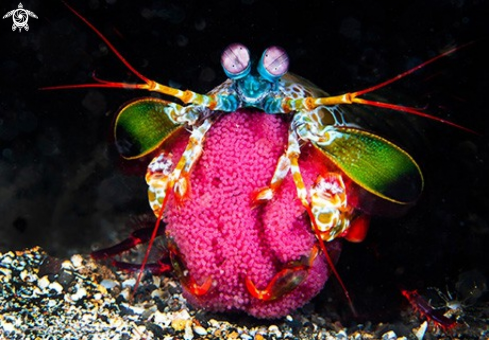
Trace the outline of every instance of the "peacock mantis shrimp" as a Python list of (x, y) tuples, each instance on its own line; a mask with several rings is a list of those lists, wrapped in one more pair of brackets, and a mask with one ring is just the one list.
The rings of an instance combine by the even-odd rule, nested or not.
[[(135, 232), (128, 240), (116, 246), (93, 253), (94, 258), (105, 258), (122, 252), (140, 243), (149, 241), (147, 251), (139, 272), (136, 288), (140, 281), (154, 240), (157, 236), (165, 236), (170, 261), (163, 261), (153, 269), (163, 272), (173, 268), (183, 287), (187, 298), (196, 305), (213, 310), (242, 310), (259, 317), (279, 317), (303, 305), (320, 291), (330, 271), (337, 277), (351, 305), (350, 296), (335, 269), (334, 261), (339, 251), (338, 238), (360, 243), (367, 235), (369, 216), (378, 212), (366, 198), (399, 207), (408, 207), (414, 204), (423, 190), (423, 177), (419, 166), (409, 154), (397, 145), (376, 134), (348, 124), (343, 114), (348, 106), (357, 105), (404, 112), (438, 121), (472, 133), (466, 128), (410, 107), (366, 99), (366, 95), (386, 86), (456, 51), (459, 47), (447, 51), (415, 67), (381, 83), (363, 90), (331, 96), (304, 79), (288, 72), (289, 59), (284, 49), (274, 46), (265, 49), (254, 70), (249, 50), (242, 44), (231, 44), (222, 53), (221, 64), (228, 79), (205, 95), (156, 83), (137, 71), (95, 27), (71, 7), (66, 6), (97, 34), (117, 57), (142, 82), (135, 84), (102, 80), (94, 76), (95, 83), (47, 87), (43, 89), (110, 88), (145, 90), (173, 98), (169, 101), (154, 97), (137, 99), (123, 106), (118, 113), (114, 128), (115, 140), (122, 157), (133, 160), (154, 153), (146, 174), (150, 205), (157, 219), (152, 231)], [(259, 157), (252, 154), (246, 164), (233, 145), (246, 136), (243, 149), (252, 148), (264, 134), (268, 143), (256, 152), (265, 154)], [(224, 199), (218, 201), (217, 196), (231, 190), (227, 183), (237, 183), (247, 177), (256, 177), (252, 183), (243, 185)], [(219, 173), (225, 166), (237, 171), (218, 175), (205, 174), (206, 168)], [(285, 217), (276, 214), (286, 214), (284, 207), (290, 207), (291, 213)], [(255, 130), (261, 126), (267, 127), (269, 131)], [(164, 232), (160, 231), (163, 221), (167, 224)], [(217, 143), (221, 149), (213, 151)], [(270, 161), (270, 154), (278, 155)], [(206, 187), (211, 181), (215, 187)]]

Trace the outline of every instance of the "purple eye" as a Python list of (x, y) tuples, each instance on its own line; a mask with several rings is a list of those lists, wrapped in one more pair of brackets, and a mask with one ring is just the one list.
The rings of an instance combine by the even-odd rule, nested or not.
[(261, 76), (269, 81), (273, 82), (282, 76), (288, 71), (289, 61), (288, 56), (283, 48), (275, 46), (273, 46), (266, 49), (263, 54), (261, 58), (260, 62), (258, 66), (258, 71)]
[(241, 44), (235, 43), (227, 47), (224, 51), (221, 58), (221, 64), (226, 74), (229, 78), (234, 80), (242, 78), (249, 74), (251, 65), (250, 60), (249, 50), (245, 46)]

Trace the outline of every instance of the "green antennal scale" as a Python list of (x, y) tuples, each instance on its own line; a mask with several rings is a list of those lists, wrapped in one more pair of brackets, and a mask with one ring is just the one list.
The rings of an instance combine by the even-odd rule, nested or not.
[(313, 143), (317, 148), (336, 165), (351, 179), (363, 188), (377, 196), (398, 204), (410, 204), (417, 200), (423, 189), (423, 177), (419, 167), (409, 154), (394, 144), (381, 137), (366, 131), (349, 127), (337, 127), (330, 133), (334, 135), (330, 143)]
[(114, 132), (116, 141), (117, 148), (122, 156), (127, 159), (139, 158), (152, 152), (156, 149), (175, 132), (184, 126), (175, 122), (171, 117), (171, 112), (176, 104), (167, 102), (163, 100), (155, 98), (142, 98), (134, 101), (124, 106), (120, 111), (116, 119)]

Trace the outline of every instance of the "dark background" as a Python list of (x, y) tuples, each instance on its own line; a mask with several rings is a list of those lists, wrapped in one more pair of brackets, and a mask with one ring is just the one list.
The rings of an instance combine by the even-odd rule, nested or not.
[[(346, 244), (338, 268), (362, 315), (383, 320), (396, 317), (402, 302), (398, 287), (424, 290), (432, 286), (454, 290), (460, 273), (473, 270), (489, 278), (486, 253), (489, 237), (488, 103), (489, 77), (486, 49), (488, 41), (487, 1), (351, 1), (115, 1), (92, 1), (68, 2), (98, 28), (141, 73), (164, 84), (206, 92), (225, 80), (219, 62), (222, 49), (232, 42), (243, 42), (257, 56), (271, 44), (283, 46), (290, 54), (291, 71), (310, 80), (332, 94), (362, 89), (387, 79), (454, 46), (473, 44), (391, 86), (390, 102), (407, 97), (409, 105), (425, 108), (431, 113), (480, 132), (482, 136), (467, 133), (446, 125), (420, 118), (404, 118), (401, 113), (381, 112), (372, 116), (372, 122), (392, 121), (378, 133), (391, 137), (410, 152), (424, 170), (426, 189), (419, 202), (407, 215), (396, 219), (374, 218), (367, 241), (359, 245)], [(146, 162), (121, 163), (111, 139), (112, 121), (117, 110), (125, 101), (148, 93), (110, 89), (89, 89), (39, 91), (39, 87), (90, 82), (93, 70), (100, 78), (121, 81), (136, 80), (91, 30), (58, 1), (23, 0), (24, 8), (34, 12), (39, 19), (29, 18), (29, 32), (11, 32), (12, 18), (2, 19), (0, 30), (0, 251), (40, 245), (54, 255), (63, 256), (110, 245), (127, 235), (135, 227), (128, 222), (135, 216), (148, 212), (144, 174)], [(347, 312), (345, 301), (335, 282), (331, 282), (316, 302), (336, 306), (333, 310)], [(2, 15), (18, 7), (18, 0), (1, 2)]]

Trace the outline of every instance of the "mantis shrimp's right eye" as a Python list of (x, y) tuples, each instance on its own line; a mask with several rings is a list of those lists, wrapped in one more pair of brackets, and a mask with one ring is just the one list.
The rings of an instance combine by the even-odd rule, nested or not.
[(258, 71), (261, 76), (267, 80), (271, 82), (275, 82), (286, 73), (287, 73), (289, 65), (289, 59), (284, 49), (280, 47), (276, 46), (271, 46), (265, 50), (258, 65)]
[(250, 61), (250, 57), (249, 50), (245, 46), (241, 44), (235, 43), (227, 47), (224, 51), (221, 58), (221, 64), (223, 68), (226, 75), (231, 79), (236, 80), (244, 77), (249, 74), (251, 65)]

